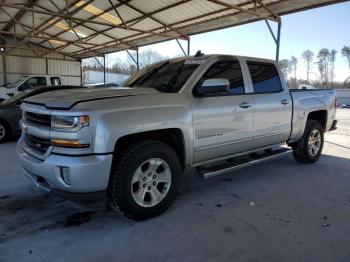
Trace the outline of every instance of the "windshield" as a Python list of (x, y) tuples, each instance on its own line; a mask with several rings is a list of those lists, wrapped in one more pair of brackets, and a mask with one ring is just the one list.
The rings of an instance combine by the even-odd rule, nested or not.
[(10, 84), (7, 86), (5, 87), (10, 89), (16, 87), (19, 83), (26, 79), (28, 76), (23, 76), (25, 77), (22, 77), (18, 79), (14, 82)]
[(154, 88), (159, 91), (169, 93), (174, 93), (178, 92), (187, 80), (198, 66), (198, 64), (191, 63), (187, 63), (186, 60), (177, 60), (171, 61), (172, 60), (158, 63), (137, 73), (133, 76), (124, 82), (122, 85), (126, 87), (143, 87)]

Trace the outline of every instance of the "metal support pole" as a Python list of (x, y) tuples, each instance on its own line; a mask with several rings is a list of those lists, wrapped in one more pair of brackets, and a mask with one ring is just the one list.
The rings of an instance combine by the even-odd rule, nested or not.
[(276, 36), (272, 29), (272, 28), (268, 20), (266, 18), (265, 20), (266, 24), (276, 45), (276, 60), (278, 63), (279, 59), (280, 42), (281, 28), (281, 21), (282, 20), (278, 21), (277, 38)]
[(82, 59), (79, 60), (80, 66), (80, 84), (82, 87), (83, 83), (83, 70), (82, 63)]
[(272, 36), (275, 43), (276, 44), (277, 44), (277, 40), (275, 35), (268, 20), (266, 19), (265, 18), (265, 22)]
[(282, 21), (280, 20), (278, 23), (277, 39), (276, 46), (276, 60), (278, 63), (279, 59), (280, 43), (280, 39), (281, 31)]
[(103, 58), (103, 70), (104, 84), (106, 84), (106, 67), (105, 64), (106, 66), (105, 59), (106, 61), (105, 55), (104, 53)]
[[(6, 53), (6, 47), (1, 47), (2, 62), (3, 74), (3, 84), (7, 83), (7, 70)], [(1, 41), (1, 44), (5, 44), (5, 41)]]
[(187, 44), (187, 55), (190, 56), (190, 37), (188, 37)]
[(45, 58), (45, 70), (47, 76), (49, 73), (49, 67), (48, 58)]
[(137, 67), (137, 71), (139, 71), (139, 50), (137, 47), (136, 54)]
[(178, 39), (175, 39), (182, 51), (185, 57), (187, 55), (181, 44)]
[(138, 50), (137, 48), (136, 59), (134, 57), (126, 48), (125, 50), (131, 59), (132, 59), (136, 66), (137, 70), (139, 70), (139, 62), (138, 58), (139, 60), (138, 54)]

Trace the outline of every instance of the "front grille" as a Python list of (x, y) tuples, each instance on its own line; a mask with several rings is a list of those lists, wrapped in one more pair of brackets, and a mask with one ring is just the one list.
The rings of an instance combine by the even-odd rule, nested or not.
[(28, 123), (32, 123), (34, 124), (41, 125), (49, 127), (51, 126), (51, 117), (50, 115), (34, 113), (30, 112), (25, 112), (24, 115), (24, 117)]
[(26, 134), (25, 136), (25, 140), (28, 145), (33, 148), (41, 152), (46, 152), (50, 146), (51, 145), (51, 141), (48, 139), (40, 138), (30, 135)]

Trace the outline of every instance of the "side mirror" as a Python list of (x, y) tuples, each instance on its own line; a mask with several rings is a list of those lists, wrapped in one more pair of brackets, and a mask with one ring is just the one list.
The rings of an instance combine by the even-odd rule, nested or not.
[(201, 95), (203, 95), (213, 93), (228, 92), (230, 87), (230, 83), (229, 83), (228, 79), (223, 79), (219, 78), (217, 79), (207, 79), (203, 81), (202, 85), (197, 88), (198, 93)]

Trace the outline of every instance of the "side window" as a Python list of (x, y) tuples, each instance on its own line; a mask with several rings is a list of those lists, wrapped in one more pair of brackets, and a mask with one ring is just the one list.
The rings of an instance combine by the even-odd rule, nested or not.
[(282, 91), (282, 88), (280, 78), (277, 70), (275, 66), (275, 65), (267, 63), (259, 62), (250, 62), (248, 61), (247, 63), (250, 73), (253, 85), (254, 93), (265, 93), (278, 92)]
[(26, 88), (21, 91), (34, 87), (45, 86), (47, 85), (46, 78), (44, 77), (33, 77), (31, 78), (30, 78), (24, 83), (25, 87)]
[(51, 77), (50, 80), (52, 86), (62, 85), (61, 84), (61, 82), (59, 77)]
[(245, 94), (244, 82), (242, 73), (240, 65), (238, 61), (224, 61), (222, 62), (218, 62), (212, 65), (208, 70), (203, 76), (199, 84), (201, 84), (204, 80), (209, 79), (227, 79), (230, 84), (230, 88), (228, 93), (219, 93), (221, 94), (213, 93), (209, 95), (211, 96), (228, 95)]

